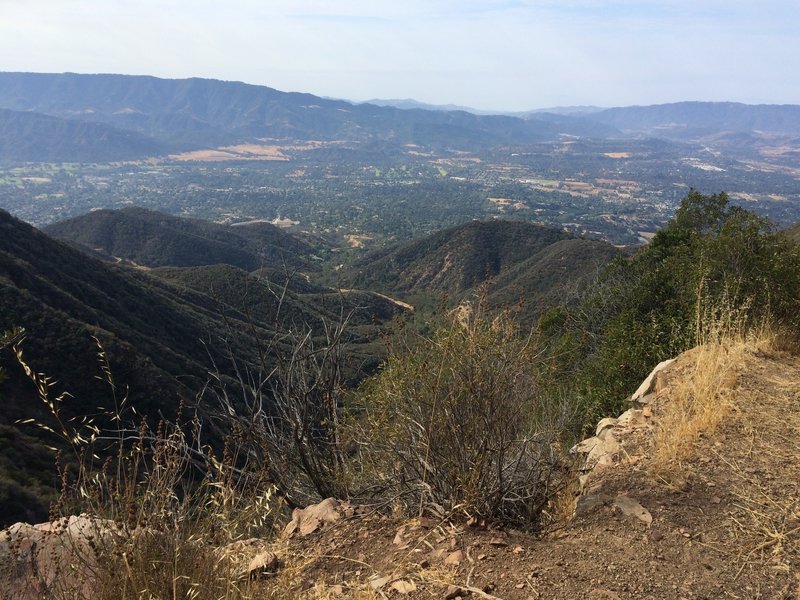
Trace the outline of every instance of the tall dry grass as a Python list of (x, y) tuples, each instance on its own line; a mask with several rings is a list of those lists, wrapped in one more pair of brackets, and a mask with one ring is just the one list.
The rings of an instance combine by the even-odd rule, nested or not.
[[(32, 423), (61, 440), (60, 447), (68, 449), (69, 458), (60, 462), (62, 489), (51, 518), (56, 531), (71, 515), (84, 514), (87, 524), (82, 539), (71, 542), (68, 559), (58, 564), (59, 573), (30, 572), (31, 583), (42, 597), (58, 600), (90, 599), (106, 600), (147, 599), (237, 600), (261, 597), (251, 582), (241, 555), (227, 550), (254, 536), (270, 538), (282, 507), (262, 465), (249, 459), (234, 426), (230, 432), (220, 453), (205, 444), (201, 420), (194, 415), (176, 424), (163, 421), (152, 427), (128, 408), (126, 396), (119, 397), (104, 350), (98, 342), (98, 360), (102, 377), (109, 386), (112, 409), (96, 418), (68, 418), (64, 409), (70, 395), (50, 396), (51, 381), (28, 365), (19, 345), (16, 349), (18, 360), (50, 413), (50, 423)], [(54, 564), (34, 549), (30, 561), (46, 565)], [(11, 581), (18, 588), (22, 581)]]
[(748, 355), (755, 351), (774, 347), (777, 335), (766, 318), (753, 323), (750, 318), (750, 307), (747, 302), (737, 303), (727, 293), (718, 304), (711, 305), (702, 298), (702, 285), (698, 292), (695, 328), (697, 346), (686, 354), (687, 362), (686, 371), (676, 378), (669, 391), (669, 399), (659, 416), (650, 470), (657, 476), (671, 482), (685, 470), (687, 461), (694, 456), (697, 442), (701, 437), (711, 435), (729, 416), (735, 405), (734, 398), (739, 373), (744, 369)]

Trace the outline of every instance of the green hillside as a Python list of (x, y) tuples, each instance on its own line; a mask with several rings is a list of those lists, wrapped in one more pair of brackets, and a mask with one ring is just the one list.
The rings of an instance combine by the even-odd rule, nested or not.
[(293, 270), (310, 268), (313, 249), (304, 242), (267, 223), (260, 223), (235, 227), (194, 219), (181, 218), (142, 208), (132, 207), (119, 210), (100, 210), (51, 225), (44, 230), (47, 234), (112, 261), (123, 259), (147, 267), (173, 266), (184, 267), (217, 264), (229, 264), (247, 271), (253, 271), (263, 266)]
[(568, 234), (554, 229), (523, 222), (495, 220), (491, 221), (475, 221), (408, 242), (371, 252), (348, 267), (343, 276), (344, 281), (352, 281), (360, 288), (378, 288), (392, 292), (425, 292), (459, 294), (498, 274), (510, 265), (523, 261), (553, 243), (569, 238)]
[(799, 223), (791, 227), (790, 227), (784, 231), (784, 234), (788, 236), (788, 237), (796, 242), (800, 243), (800, 223)]
[(493, 304), (506, 307), (523, 303), (523, 317), (530, 319), (544, 309), (566, 302), (574, 297), (619, 251), (608, 243), (577, 238), (562, 231), (525, 222), (494, 220), (476, 221), (439, 232), (426, 237), (368, 253), (344, 269), (341, 275), (344, 285), (367, 289), (377, 289), (396, 294), (431, 294), (459, 300), (485, 282), (490, 282), (489, 293)]
[[(322, 288), (288, 284), (286, 293), (276, 293), (275, 284), (230, 266), (197, 267), (182, 274), (174, 268), (154, 275), (143, 271), (101, 262), (0, 211), (0, 312), (3, 316), (2, 328), (25, 327), (26, 335), (23, 345), (26, 360), (36, 371), (45, 373), (53, 380), (52, 397), (67, 389), (72, 395), (63, 406), (65, 418), (101, 414), (114, 407), (109, 388), (100, 378), (94, 337), (98, 338), (107, 354), (119, 394), (130, 389), (130, 404), (149, 419), (173, 418), (181, 400), (192, 407), (215, 365), (223, 378), (235, 375), (230, 357), (235, 357), (239, 364), (255, 366), (271, 340), (276, 340), (276, 326), (291, 323), (297, 332), (309, 328), (321, 335), (323, 322), (337, 322), (343, 312), (356, 311), (353, 330), (345, 341), (353, 377), (358, 377), (358, 369), (374, 368), (380, 359), (381, 345), (375, 343), (375, 327), (401, 310), (389, 301), (369, 295), (342, 295)], [(2, 359), (9, 378), (1, 387), (0, 423), (9, 447), (20, 453), (34, 437), (49, 445), (56, 441), (31, 426), (19, 430), (15, 421), (33, 418), (49, 423), (49, 414), (7, 349)], [(49, 481), (22, 481), (5, 471), (0, 474), (0, 504), (18, 502), (23, 491), (54, 484), (51, 471), (41, 474)], [(269, 352), (281, 352), (286, 348), (280, 341), (269, 346)], [(31, 510), (41, 517), (46, 506), (31, 504)], [(274, 317), (281, 302), (280, 318)], [(199, 405), (201, 412), (211, 407)]]

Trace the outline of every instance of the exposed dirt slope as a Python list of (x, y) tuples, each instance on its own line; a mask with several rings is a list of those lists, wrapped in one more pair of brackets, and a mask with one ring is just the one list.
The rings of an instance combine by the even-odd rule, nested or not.
[(285, 565), (276, 578), (263, 580), (269, 596), (324, 598), (332, 597), (379, 598), (385, 597), (442, 598), (461, 596), (475, 598), (534, 599), (592, 598), (597, 599), (731, 598), (800, 599), (800, 357), (774, 352), (749, 351), (741, 362), (730, 395), (731, 411), (713, 434), (701, 435), (675, 475), (665, 478), (655, 475), (652, 466), (652, 433), (676, 383), (693, 371), (693, 354), (684, 355), (658, 379), (659, 395), (645, 411), (645, 424), (626, 440), (619, 462), (591, 474), (574, 520), (544, 538), (478, 527), (452, 526), (445, 520), (424, 519), (406, 522), (376, 515), (347, 517), (305, 537), (293, 537), (277, 550)]

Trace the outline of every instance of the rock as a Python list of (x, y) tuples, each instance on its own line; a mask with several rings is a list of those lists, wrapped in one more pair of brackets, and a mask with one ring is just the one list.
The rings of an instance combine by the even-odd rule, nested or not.
[(283, 538), (288, 538), (293, 536), (297, 532), (303, 537), (315, 532), (327, 523), (333, 523), (341, 519), (343, 516), (340, 503), (336, 500), (332, 498), (328, 498), (317, 504), (309, 506), (304, 509), (295, 509), (292, 514), (292, 520), (285, 528), (283, 534)]
[(229, 544), (216, 548), (213, 551), (215, 558), (220, 561), (224, 560), (229, 562), (235, 572), (239, 573), (241, 578), (250, 577), (251, 572), (250, 565), (257, 556), (262, 555), (266, 558), (270, 544), (265, 540), (257, 538), (250, 538), (243, 540), (238, 540)]
[(596, 436), (600, 436), (601, 432), (608, 428), (613, 427), (617, 424), (617, 419), (612, 417), (608, 417), (601, 419), (598, 423), (596, 430)]
[(610, 428), (601, 433), (602, 437), (592, 437), (582, 441), (569, 451), (574, 454), (584, 454), (585, 456), (582, 468), (583, 473), (590, 471), (599, 465), (603, 465), (612, 464), (622, 449), (615, 436), (612, 434)]
[(403, 526), (397, 531), (393, 541), (393, 545), (399, 546), (403, 549), (409, 547), (404, 537), (405, 530), (405, 526)]
[(658, 364), (643, 382), (630, 398), (631, 401), (636, 402), (651, 392), (655, 383), (656, 375), (668, 367), (675, 362), (675, 359), (669, 359)]
[(416, 591), (417, 587), (413, 581), (399, 580), (392, 583), (391, 588), (403, 595), (407, 594), (412, 593)]
[(448, 555), (444, 560), (444, 565), (458, 565), (463, 561), (464, 557), (464, 553), (460, 550), (456, 550)]
[(508, 543), (504, 538), (500, 537), (493, 537), (489, 542), (490, 545), (497, 547), (507, 547)]
[(633, 408), (624, 412), (618, 419), (618, 426), (625, 429), (631, 430), (649, 426), (648, 425), (647, 421), (643, 414), (643, 410)]
[(371, 577), (369, 581), (369, 585), (373, 590), (377, 591), (384, 587), (391, 580), (391, 576), (385, 576), (381, 577), (376, 575)]
[(584, 515), (589, 513), (600, 507), (609, 503), (610, 499), (608, 495), (601, 493), (591, 493), (582, 495), (578, 498), (575, 511), (575, 515)]
[[(634, 401), (640, 405), (646, 406), (651, 404), (653, 400), (657, 398), (657, 393), (651, 392)], [(656, 384), (657, 386), (657, 381)]]
[(636, 501), (624, 495), (619, 495), (614, 501), (614, 507), (620, 509), (624, 515), (634, 517), (645, 523), (646, 525), (650, 526), (652, 522), (652, 516), (649, 511)]
[(121, 534), (120, 529), (111, 521), (82, 515), (59, 519), (53, 522), (37, 525), (17, 523), (0, 533), (0, 586), (5, 598), (13, 598), (17, 600), (31, 600), (50, 597), (54, 594), (66, 597), (91, 597), (93, 580), (98, 568), (96, 549), (112, 548), (115, 536)]
[(275, 575), (279, 569), (280, 563), (278, 557), (274, 552), (264, 551), (252, 558), (247, 567), (247, 576), (251, 579)]
[(445, 593), (444, 600), (454, 600), (457, 598), (465, 598), (468, 593), (459, 587), (454, 585), (449, 585)]

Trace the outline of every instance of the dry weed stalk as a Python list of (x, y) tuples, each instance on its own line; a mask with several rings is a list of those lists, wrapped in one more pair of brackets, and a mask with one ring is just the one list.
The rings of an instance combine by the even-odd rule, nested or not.
[[(52, 381), (26, 364), (20, 344), (15, 347), (17, 357), (56, 424), (30, 422), (58, 438), (70, 449), (74, 460), (62, 464), (62, 487), (60, 499), (53, 509), (53, 527), (57, 528), (69, 514), (84, 514), (90, 524), (86, 542), (68, 539), (70, 554), (66, 571), (36, 578), (35, 584), (43, 597), (59, 600), (69, 598), (124, 599), (157, 598), (210, 600), (251, 598), (252, 584), (241, 576), (241, 566), (218, 548), (258, 533), (268, 535), (280, 508), (263, 467), (240, 451), (234, 429), (219, 457), (203, 441), (201, 420), (195, 416), (179, 424), (161, 421), (154, 429), (142, 418), (137, 428), (130, 425), (135, 413), (127, 404), (127, 397), (118, 398), (109, 362), (100, 343), (96, 340), (102, 380), (109, 385), (113, 408), (95, 419), (65, 417), (63, 407), (70, 397), (65, 393), (51, 399)], [(90, 586), (82, 579), (91, 578)]]

